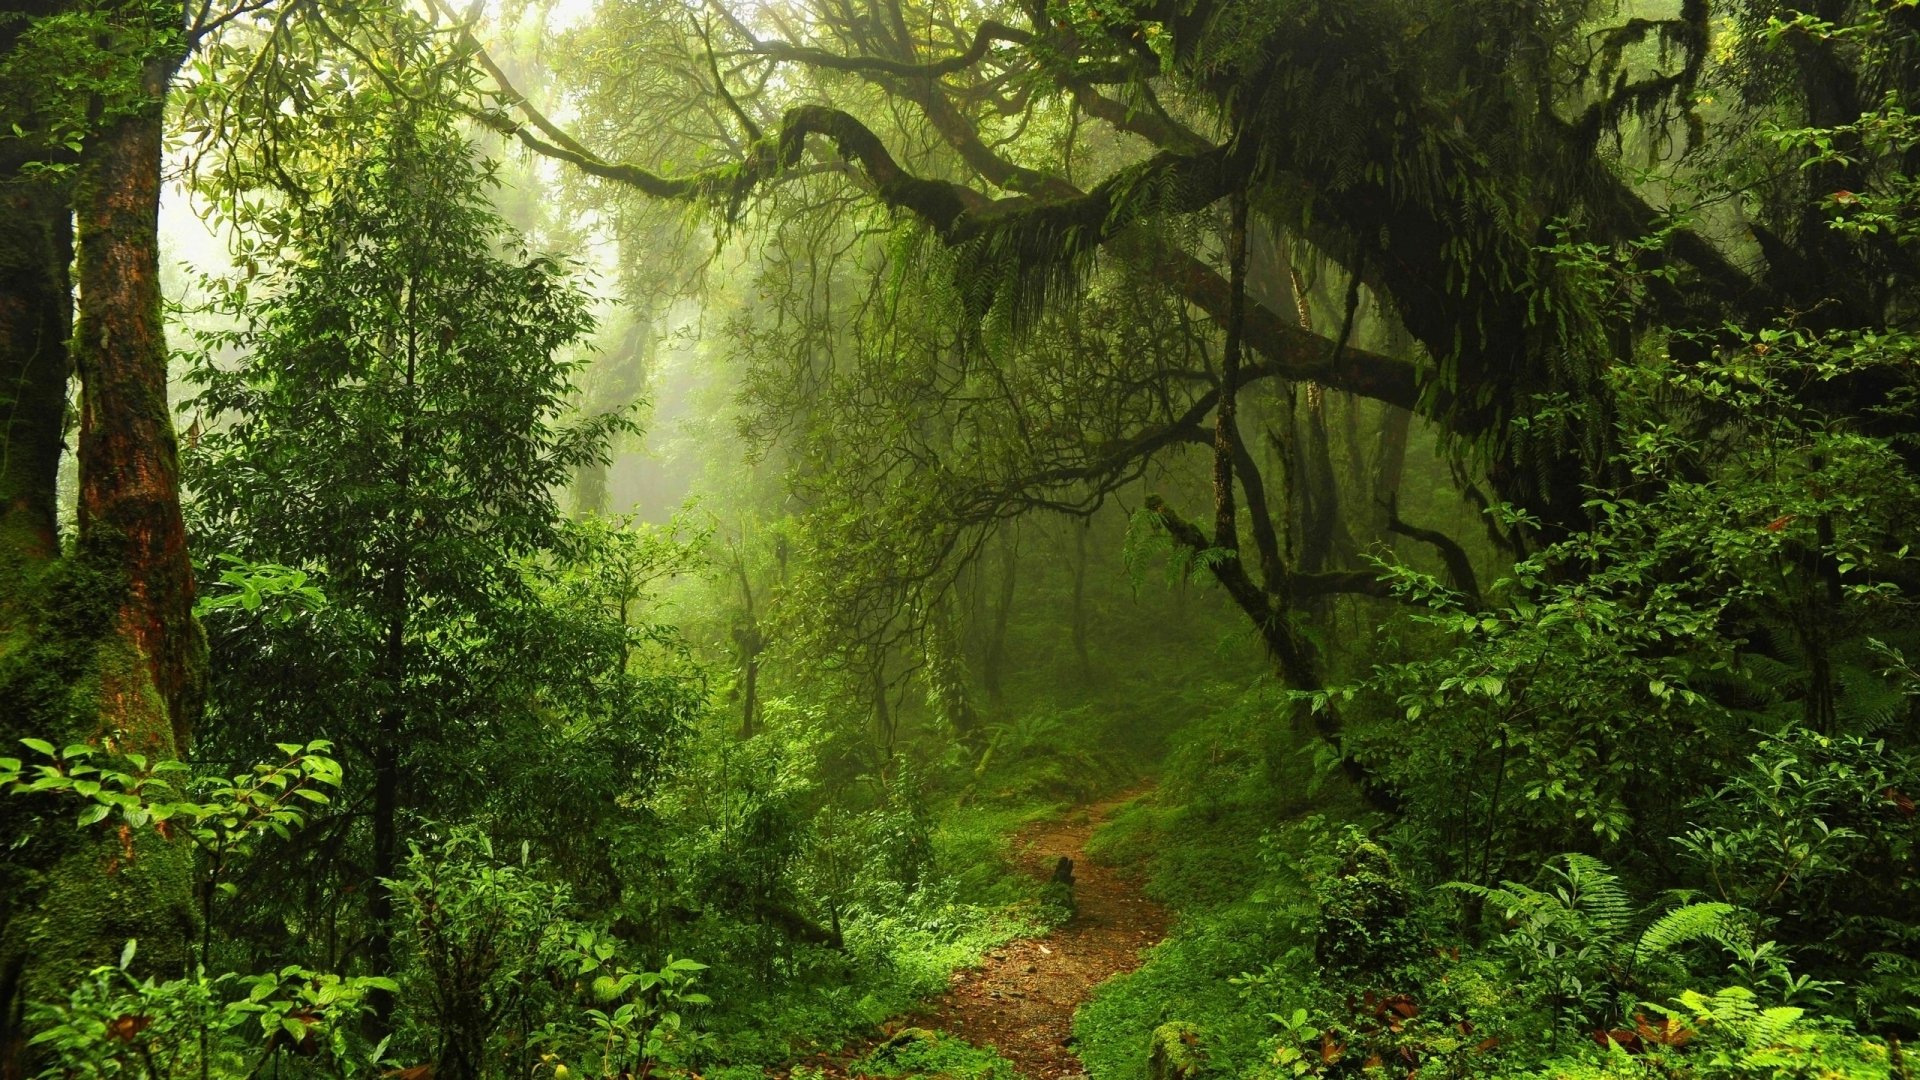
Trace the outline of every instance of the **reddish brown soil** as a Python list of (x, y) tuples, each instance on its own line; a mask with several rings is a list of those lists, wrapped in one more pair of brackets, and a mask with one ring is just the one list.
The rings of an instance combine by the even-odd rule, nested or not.
[(1013, 1062), (1022, 1075), (1037, 1080), (1056, 1080), (1085, 1073), (1069, 1044), (1074, 1011), (1102, 981), (1139, 966), (1141, 950), (1162, 940), (1167, 923), (1165, 912), (1142, 896), (1138, 886), (1084, 857), (1084, 846), (1096, 828), (1138, 792), (1130, 792), (1094, 805), (1080, 808), (1061, 819), (1031, 825), (1016, 836), (1013, 851), (1022, 866), (1039, 878), (1049, 877), (1059, 856), (1074, 859), (1076, 917), (1042, 938), (1015, 941), (991, 951), (978, 967), (955, 972), (950, 989), (907, 1023), (950, 1032), (980, 1046), (991, 1047)]

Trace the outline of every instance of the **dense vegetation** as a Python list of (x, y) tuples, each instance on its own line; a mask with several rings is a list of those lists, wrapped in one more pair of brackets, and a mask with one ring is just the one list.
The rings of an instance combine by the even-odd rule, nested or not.
[(957, 1077), (1008, 1080), (1038, 1067), (1008, 1044), (901, 1026), (965, 970), (1025, 939), (1086, 926), (1069, 865), (1021, 842), (1093, 802), (1107, 808), (1084, 851), (1167, 913), (1167, 938), (1074, 997), (1071, 1050), (1092, 1080), (1329, 1077), (1909, 1077), (1920, 1018), (1920, 46), (1916, 0), (531, 0), (457, 10), (436, 0), (26, 0), (0, 15), (0, 1077)]

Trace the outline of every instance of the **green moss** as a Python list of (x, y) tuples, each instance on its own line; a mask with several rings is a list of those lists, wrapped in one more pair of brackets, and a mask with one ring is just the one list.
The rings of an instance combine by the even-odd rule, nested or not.
[(150, 831), (127, 832), (88, 830), (88, 837), (42, 874), (31, 912), (18, 916), (8, 927), (7, 948), (23, 948), (30, 958), (26, 985), (29, 1001), (62, 997), (91, 968), (112, 961), (126, 939), (140, 940), (139, 957), (143, 970), (175, 972), (185, 969), (195, 922), (190, 902), (194, 872), (192, 848), (184, 842), (170, 842)]
[(73, 689), (96, 664), (99, 644), (110, 634), (116, 612), (126, 594), (126, 583), (115, 564), (114, 553), (103, 545), (88, 545), (75, 555), (46, 564), (38, 574), (14, 583), (5, 608), (15, 614), (0, 648), (0, 735), (10, 746), (23, 736), (56, 737), (86, 732), (97, 713), (97, 702), (78, 701)]
[(1012, 1063), (992, 1050), (977, 1047), (955, 1036), (923, 1028), (911, 1027), (900, 1031), (851, 1067), (851, 1075), (873, 1077), (938, 1077), (956, 1080), (1015, 1080), (1016, 1073)]
[(1205, 1069), (1206, 1057), (1199, 1027), (1186, 1021), (1171, 1021), (1160, 1025), (1153, 1030), (1150, 1038), (1147, 1073), (1150, 1080), (1188, 1080), (1199, 1075)]
[[(0, 876), (0, 964), (26, 956), (25, 990), (34, 999), (60, 995), (91, 967), (112, 961), (128, 938), (139, 938), (141, 967), (161, 972), (185, 969), (192, 928), (193, 851), (151, 829), (123, 833), (108, 825), (75, 828), (76, 804), (49, 796), (11, 796), (0, 800), (0, 833), (10, 850)], [(136, 644), (114, 632), (115, 617), (127, 591), (115, 545), (95, 543), (51, 564), (7, 598), (15, 616), (0, 642), (0, 737), (10, 752), (22, 737), (37, 737), (60, 743), (83, 741), (156, 757), (176, 757), (169, 715)]]

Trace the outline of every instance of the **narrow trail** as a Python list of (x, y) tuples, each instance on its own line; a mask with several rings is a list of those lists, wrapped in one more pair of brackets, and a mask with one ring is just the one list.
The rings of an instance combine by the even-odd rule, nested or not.
[(952, 1033), (980, 1046), (996, 1049), (1031, 1080), (1056, 1080), (1084, 1075), (1084, 1069), (1069, 1045), (1074, 1012), (1103, 980), (1138, 967), (1141, 950), (1162, 940), (1168, 923), (1165, 912), (1143, 896), (1138, 885), (1085, 858), (1084, 848), (1091, 835), (1114, 811), (1140, 793), (1136, 789), (1070, 812), (1064, 818), (1036, 823), (1016, 835), (1012, 851), (1023, 867), (1040, 879), (1049, 877), (1059, 856), (1072, 858), (1077, 912), (1073, 919), (1043, 937), (1010, 942), (984, 956), (980, 966), (955, 972), (948, 991), (910, 1018), (909, 1023)]

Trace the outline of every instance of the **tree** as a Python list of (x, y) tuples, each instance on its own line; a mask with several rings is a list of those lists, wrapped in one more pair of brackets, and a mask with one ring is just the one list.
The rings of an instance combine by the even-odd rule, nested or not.
[[(1654, 337), (1695, 360), (1712, 350), (1727, 319), (1758, 326), (1797, 310), (1853, 326), (1893, 326), (1913, 304), (1912, 290), (1884, 272), (1911, 261), (1892, 232), (1836, 232), (1812, 206), (1863, 191), (1912, 152), (1905, 142), (1864, 138), (1852, 119), (1913, 90), (1914, 14), (1904, 5), (1837, 3), (1791, 18), (1767, 4), (1690, 2), (1659, 16), (1592, 3), (1217, 3), (1009, 4), (981, 13), (941, 4), (878, 0), (748, 17), (712, 4), (687, 33), (662, 22), (640, 71), (587, 67), (587, 116), (567, 132), (491, 68), (500, 96), (480, 117), (531, 148), (626, 189), (710, 207), (724, 225), (781, 228), (801, 214), (912, 236), (952, 292), (955, 364), (985, 359), (1002, 383), (1052, 308), (1084, 309), (1115, 276), (1151, 283), (1179, 312), (1209, 318), (1204, 366), (1173, 360), (1082, 382), (1156, 403), (1112, 438), (1050, 448), (1053, 459), (979, 485), (950, 481), (936, 516), (956, 525), (1044, 507), (1087, 507), (1194, 444), (1212, 446), (1210, 514), (1196, 524), (1167, 496), (1151, 506), (1159, 527), (1214, 577), (1271, 648), (1280, 675), (1302, 689), (1324, 684), (1327, 662), (1307, 630), (1328, 593), (1384, 593), (1367, 568), (1329, 565), (1327, 464), (1315, 402), (1324, 388), (1366, 396), (1435, 420), (1451, 438), (1465, 478), (1529, 512), (1496, 539), (1520, 553), (1591, 525), (1587, 490), (1616, 482), (1618, 406), (1608, 374)], [(1304, 435), (1280, 454), (1281, 482), (1264, 475), (1242, 405), (1266, 387), (1282, 402), (1305, 402)], [(1337, 264), (1346, 296), (1330, 318), (1296, 318), (1298, 257), (1253, 259), (1272, 240)], [(646, 113), (663, 69), (680, 73), (678, 94), (706, 104), (663, 132), (637, 136), (626, 118)], [(1597, 245), (1632, 270), (1630, 289), (1600, 289), (1551, 251), (1568, 242)], [(1425, 353), (1388, 355), (1355, 347), (1356, 312), (1380, 310)], [(1463, 589), (1475, 576), (1459, 541), (1387, 514), (1390, 527), (1432, 544)], [(644, 164), (655, 147), (681, 159), (689, 141), (728, 162), (692, 173)], [(909, 400), (918, 416), (955, 417), (980, 382)], [(1841, 134), (1833, 152), (1763, 134), (1806, 121)], [(1821, 391), (1860, 411), (1884, 387), (1860, 373)], [(926, 428), (909, 425), (870, 462), (915, 452)], [(1015, 407), (1023, 438), (1045, 430), (1039, 409)], [(1666, 187), (1641, 182), (1628, 163), (1644, 153)], [(622, 24), (659, 5), (635, 0), (607, 16)], [(1716, 203), (1744, 200), (1744, 218), (1723, 220)], [(1188, 226), (1201, 212), (1225, 218), (1218, 231)], [(1339, 717), (1323, 709), (1319, 729), (1338, 738)], [(898, 261), (883, 259), (868, 281), (898, 274)], [(930, 535), (924, 505), (905, 528)], [(940, 558), (975, 546), (933, 542)]]
[[(580, 363), (557, 355), (591, 327), (587, 300), (554, 260), (522, 250), (486, 202), (490, 173), (444, 114), (403, 97), (367, 114), (362, 155), (324, 178), (319, 203), (292, 223), (290, 262), (261, 279), (226, 282), (224, 301), (241, 325), (207, 334), (205, 344), (242, 351), (232, 365), (201, 354), (191, 376), (204, 387), (192, 403), (213, 422), (194, 458), (195, 519), (204, 544), (245, 559), (311, 568), (328, 600), (323, 616), (274, 627), (245, 619), (223, 628), (214, 702), (222, 747), (268, 741), (282, 724), (333, 734), (349, 755), (347, 797), (354, 815), (332, 821), (332, 854), (310, 869), (314, 888), (342, 873), (367, 898), (364, 957), (375, 972), (392, 966), (388, 887), (406, 847), (406, 815), (488, 805), (513, 754), (534, 753), (539, 731), (564, 719), (604, 713), (621, 723), (659, 719), (660, 713), (638, 714), (626, 667), (629, 627), (603, 610), (547, 604), (531, 573), (535, 561), (572, 552), (554, 494), (579, 467), (605, 460), (607, 438), (630, 423), (616, 412), (562, 425)], [(630, 755), (609, 754), (608, 766), (634, 765)], [(658, 734), (643, 721), (634, 737)]]
[[(17, 121), (0, 146), (0, 184), (7, 207), (0, 275), (0, 380), (7, 419), (0, 440), (0, 573), (7, 581), (0, 599), (0, 705), (7, 742), (25, 736), (83, 742), (163, 761), (182, 757), (202, 707), (203, 643), (192, 621), (194, 585), (180, 509), (177, 453), (167, 400), (157, 232), (164, 104), (169, 84), (196, 35), (218, 17), (208, 4), (190, 24), (180, 5), (31, 4), (0, 28), (0, 98)], [(149, 940), (141, 963), (159, 971), (184, 965), (191, 926), (191, 853), (162, 830), (141, 829), (113, 839), (54, 831), (45, 809), (28, 800), (7, 810), (0, 831), (33, 852), (0, 881), (0, 1054), (10, 1057), (20, 1003), (112, 957), (132, 933)], [(66, 551), (57, 540), (56, 474), (69, 428), (69, 381), (78, 374), (79, 531)]]

